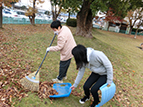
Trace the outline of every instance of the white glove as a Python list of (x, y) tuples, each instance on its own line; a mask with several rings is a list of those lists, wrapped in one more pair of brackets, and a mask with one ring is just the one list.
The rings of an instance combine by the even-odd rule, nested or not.
[(53, 34), (58, 35), (58, 32), (56, 31), (53, 32), (55, 33)]
[(46, 52), (49, 52), (50, 51), (50, 47), (49, 46), (46, 50)]

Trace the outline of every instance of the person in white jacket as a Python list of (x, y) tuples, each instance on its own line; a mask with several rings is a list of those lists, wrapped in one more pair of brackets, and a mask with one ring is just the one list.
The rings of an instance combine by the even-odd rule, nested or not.
[(92, 71), (90, 75), (86, 81), (83, 86), (85, 96), (81, 99), (78, 101), (82, 104), (84, 104), (90, 97), (90, 93), (91, 93), (94, 99), (94, 100), (91, 106), (89, 107), (94, 107), (100, 102), (99, 99), (98, 91), (101, 86), (106, 83), (108, 83), (108, 86), (110, 86), (113, 80), (113, 68), (111, 63), (107, 57), (103, 52), (95, 50), (91, 48), (86, 48), (82, 45), (78, 45), (73, 48), (72, 53), (74, 57), (76, 64), (78, 72), (77, 76), (74, 83), (71, 87), (72, 91), (73, 90), (77, 87), (83, 76), (85, 71), (85, 68), (89, 68), (91, 72)]

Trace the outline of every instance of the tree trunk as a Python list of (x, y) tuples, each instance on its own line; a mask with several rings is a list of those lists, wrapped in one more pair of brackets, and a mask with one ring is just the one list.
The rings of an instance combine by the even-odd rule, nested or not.
[(54, 6), (51, 5), (51, 8), (53, 17), (53, 21), (57, 20), (57, 18), (59, 15), (61, 11), (62, 7), (61, 5), (57, 11), (56, 5)]
[(138, 27), (135, 34), (134, 38), (136, 38), (138, 31), (139, 27)]
[[(35, 13), (33, 13), (33, 15), (29, 17), (30, 21), (32, 25), (35, 25)], [(33, 8), (35, 11), (35, 4), (37, 0), (34, 0), (33, 3)]]
[(30, 22), (32, 25), (35, 25), (35, 14), (32, 15), (34, 16), (29, 16)]
[(69, 13), (68, 15), (68, 19), (70, 19), (70, 14), (71, 14), (70, 9), (68, 13)]
[(77, 22), (76, 35), (82, 36), (85, 37), (92, 38), (93, 37), (92, 34), (92, 22), (93, 18), (91, 8), (90, 10), (90, 5), (92, 1), (93, 3), (93, 0), (84, 0), (82, 7), (80, 11), (79, 13), (78, 11), (77, 18)]
[(107, 31), (109, 31), (110, 23), (109, 25), (109, 21), (108, 24)]
[(12, 10), (14, 10), (14, 4), (16, 3), (12, 3)]
[(2, 3), (0, 1), (0, 28), (2, 28)]
[(35, 25), (35, 16), (36, 15), (32, 16), (32, 25)]
[(57, 20), (56, 14), (53, 10), (52, 12), (53, 16), (53, 21)]
[(131, 34), (133, 27), (134, 26), (130, 26), (129, 36), (130, 34), (131, 36)]

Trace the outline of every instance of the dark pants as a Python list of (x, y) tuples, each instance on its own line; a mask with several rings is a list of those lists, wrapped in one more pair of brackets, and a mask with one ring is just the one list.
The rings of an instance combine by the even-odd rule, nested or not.
[[(90, 96), (90, 91), (94, 99), (94, 103), (97, 104), (98, 104), (99, 100), (98, 91), (101, 86), (106, 83), (107, 77), (107, 75), (100, 75), (92, 72), (88, 79), (86, 81), (83, 87), (85, 95), (88, 97)], [(90, 89), (91, 87), (91, 91)]]
[(71, 60), (70, 58), (69, 60), (65, 61), (60, 61), (59, 74), (59, 76), (57, 78), (60, 80), (64, 79), (62, 78), (65, 77), (70, 64)]

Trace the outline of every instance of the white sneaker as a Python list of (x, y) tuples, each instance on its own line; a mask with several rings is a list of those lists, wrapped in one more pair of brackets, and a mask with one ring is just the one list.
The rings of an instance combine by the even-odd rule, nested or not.
[(62, 78), (66, 80), (67, 80), (67, 76), (66, 76), (64, 77)]
[(83, 98), (78, 101), (82, 104), (83, 104), (90, 99), (86, 96), (83, 97)]
[[(65, 80), (67, 80), (67, 76), (66, 76), (62, 78)], [(57, 77), (58, 79), (58, 74)]]
[(63, 81), (58, 79), (57, 77), (56, 79), (52, 79), (53, 82), (58, 83), (63, 83)]

